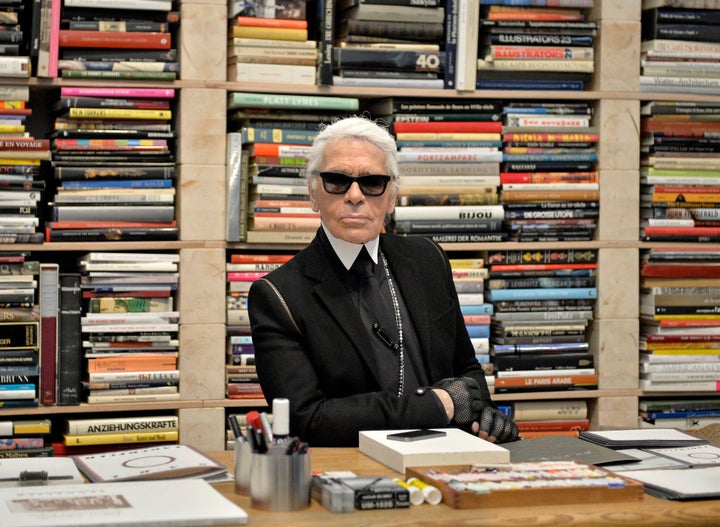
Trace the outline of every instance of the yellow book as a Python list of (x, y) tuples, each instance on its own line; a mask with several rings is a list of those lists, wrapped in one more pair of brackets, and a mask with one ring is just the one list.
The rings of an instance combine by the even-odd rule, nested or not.
[(68, 446), (87, 445), (98, 445), (153, 442), (170, 442), (179, 440), (179, 431), (167, 431), (165, 432), (139, 433), (96, 434), (78, 435), (63, 434), (63, 443)]
[(39, 166), (41, 159), (23, 159), (11, 158), (3, 157), (3, 153), (0, 153), (0, 165), (24, 165)]
[(484, 268), (484, 258), (451, 258), (449, 259), (451, 267), (456, 268)]
[(257, 38), (281, 40), (300, 41), (304, 41), (308, 40), (308, 31), (305, 29), (275, 28), (248, 26), (232, 26), (230, 36), (236, 38)]
[(142, 119), (165, 120), (170, 120), (172, 116), (171, 110), (157, 110), (141, 109), (119, 108), (88, 108), (74, 107), (68, 109), (68, 117), (73, 118), (102, 118), (125, 119)]
[(41, 420), (24, 420), (12, 422), (13, 430), (13, 434), (48, 434), (51, 430), (51, 421), (48, 419), (43, 419)]

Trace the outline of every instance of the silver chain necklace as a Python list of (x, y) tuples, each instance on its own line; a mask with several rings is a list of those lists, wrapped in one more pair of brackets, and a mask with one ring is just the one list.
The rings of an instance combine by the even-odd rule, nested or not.
[(399, 368), (398, 385), (397, 398), (401, 397), (404, 393), (405, 373), (404, 342), (404, 334), (402, 324), (402, 320), (398, 298), (389, 269), (387, 261), (383, 253), (381, 251), (380, 254), (388, 283), (391, 298), (393, 306), (394, 317), (398, 331), (398, 343), (394, 346), (399, 354)]

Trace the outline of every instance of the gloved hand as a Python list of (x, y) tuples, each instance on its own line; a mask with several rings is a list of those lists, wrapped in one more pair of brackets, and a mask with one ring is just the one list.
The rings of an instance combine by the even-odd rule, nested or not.
[(495, 437), (495, 442), (500, 443), (514, 441), (518, 439), (519, 434), (517, 426), (514, 421), (488, 403), (484, 402), (484, 406), (481, 410), (477, 422), (479, 426), (477, 433), (479, 434), (483, 432), (487, 433), (488, 437)]
[(481, 411), (485, 405), (482, 392), (478, 384), (474, 379), (467, 377), (460, 378), (449, 378), (443, 379), (434, 384), (432, 388), (442, 389), (448, 393), (453, 402), (454, 408), (454, 415), (451, 423), (459, 425), (465, 425), (477, 420)]

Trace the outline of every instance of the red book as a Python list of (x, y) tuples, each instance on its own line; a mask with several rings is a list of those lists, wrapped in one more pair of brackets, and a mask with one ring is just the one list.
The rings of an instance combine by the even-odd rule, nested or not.
[(310, 147), (309, 145), (303, 145), (280, 143), (267, 143), (257, 142), (252, 144), (252, 151), (255, 156), (261, 156), (306, 157), (309, 151)]
[(59, 42), (61, 47), (107, 48), (150, 49), (171, 49), (171, 37), (170, 33), (158, 33), (118, 32), (79, 30), (60, 30), (59, 35)]
[(248, 26), (257, 27), (276, 28), (299, 29), (308, 29), (308, 24), (306, 20), (255, 17), (243, 16), (237, 16), (231, 19), (231, 24), (238, 26)]
[(28, 137), (22, 137), (16, 138), (8, 137), (6, 138), (0, 138), (0, 149), (7, 150), (26, 150), (41, 151), (50, 149), (50, 139), (39, 139)]
[(573, 183), (592, 183), (600, 181), (598, 172), (500, 172), (500, 184), (537, 183), (562, 183), (566, 182)]
[(598, 383), (598, 374), (584, 375), (560, 375), (517, 377), (508, 377), (496, 378), (494, 386), (496, 393), (501, 392), (530, 391), (548, 391), (570, 389), (581, 389), (596, 388)]
[(502, 135), (503, 142), (599, 142), (599, 134), (595, 133), (506, 133)]
[(295, 254), (230, 254), (230, 263), (283, 263), (289, 261)]
[(41, 263), (40, 268), (38, 289), (40, 309), (40, 375), (39, 398), (40, 404), (50, 406), (56, 403), (56, 381), (57, 375), (56, 371), (57, 359), (58, 337), (59, 289), (59, 263)]
[[(712, 264), (705, 262), (699, 262), (694, 264), (682, 263), (665, 263), (661, 264), (657, 263), (649, 263), (642, 266), (641, 271), (641, 277), (658, 277), (681, 278), (689, 278), (720, 277), (720, 264)], [(696, 228), (685, 228), (688, 230)]]
[(544, 420), (522, 421), (516, 421), (516, 424), (520, 432), (533, 431), (564, 431), (573, 430), (578, 431), (585, 430), (589, 430), (589, 419), (575, 419), (573, 420)]
[(227, 281), (250, 281), (257, 280), (263, 277), (268, 274), (268, 271), (250, 271), (246, 272), (241, 271), (237, 272), (227, 272)]
[(437, 122), (394, 122), (393, 127), (395, 133), (419, 133), (426, 132), (430, 133), (447, 132), (470, 133), (502, 133), (502, 122), (486, 121), (465, 121), (461, 122), (439, 121)]

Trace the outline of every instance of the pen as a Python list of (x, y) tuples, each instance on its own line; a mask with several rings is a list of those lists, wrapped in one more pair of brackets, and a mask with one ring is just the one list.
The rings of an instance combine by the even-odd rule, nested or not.
[(232, 415), (231, 414), (228, 418), (228, 422), (235, 438), (240, 438), (242, 435), (239, 425), (237, 421), (236, 416)]
[(270, 445), (273, 444), (273, 434), (269, 420), (266, 412), (262, 412), (260, 415), (260, 420), (262, 425), (262, 429), (266, 445)]

